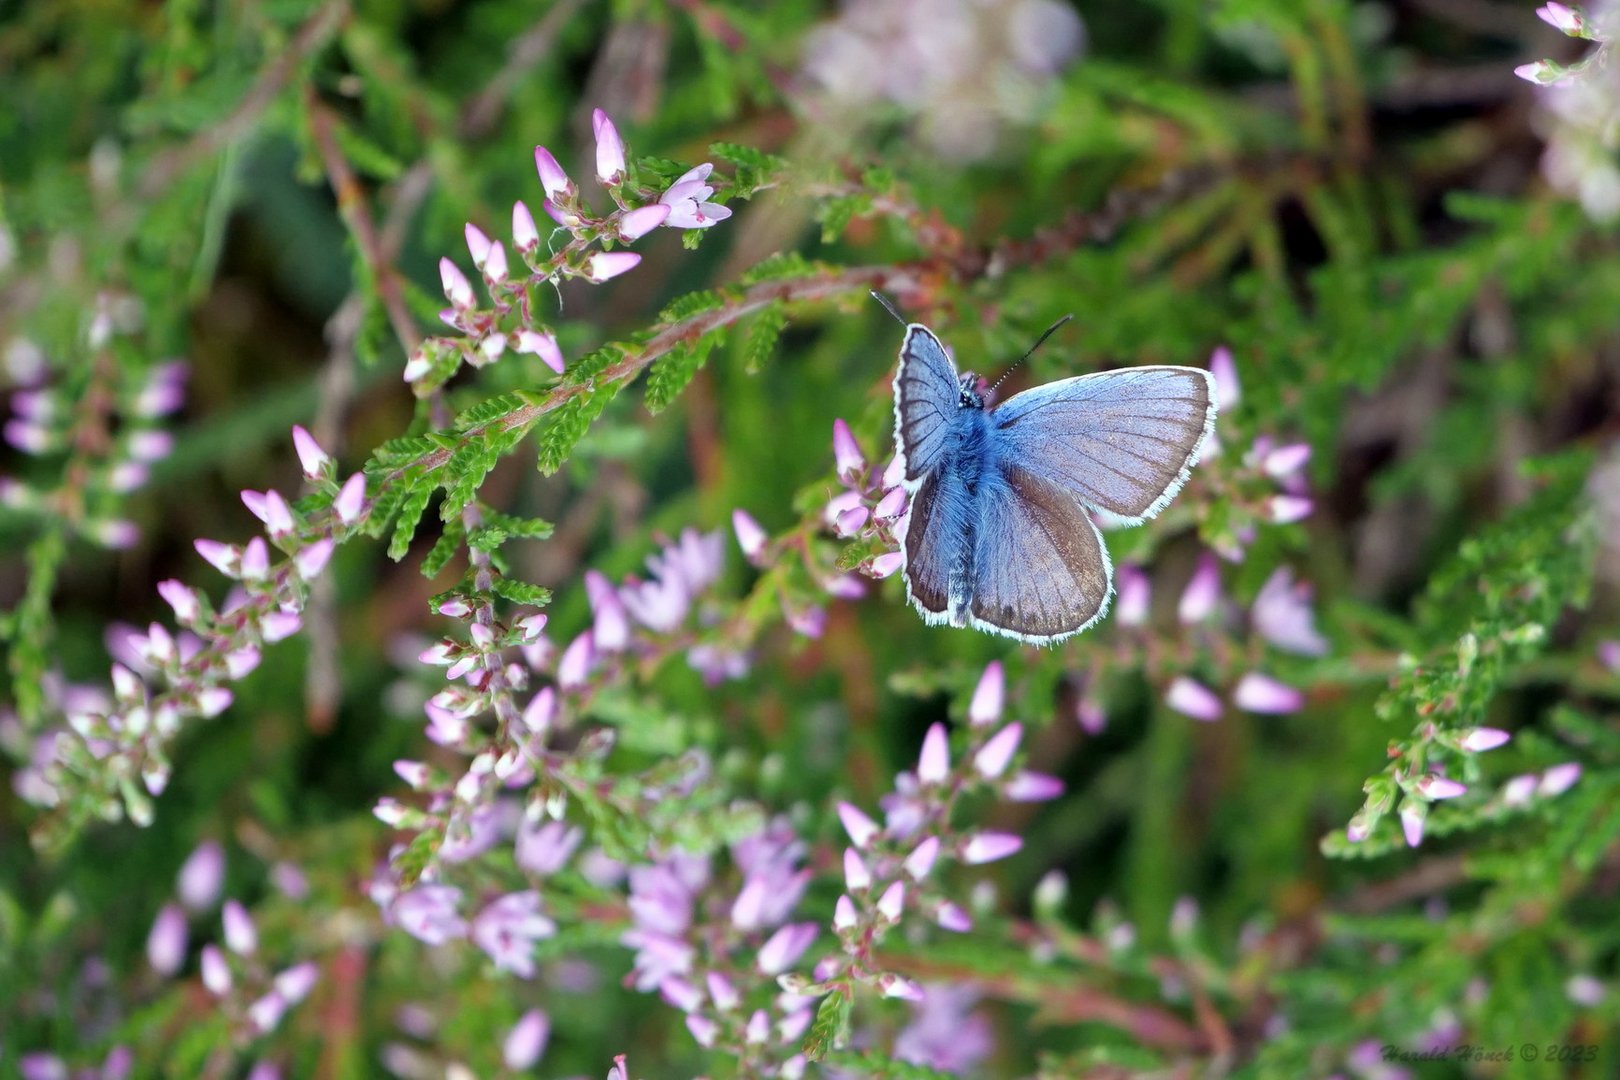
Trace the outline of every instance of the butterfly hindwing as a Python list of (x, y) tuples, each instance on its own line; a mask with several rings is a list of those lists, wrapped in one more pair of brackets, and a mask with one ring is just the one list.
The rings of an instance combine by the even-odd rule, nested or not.
[(939, 339), (923, 325), (914, 323), (908, 326), (900, 354), (900, 365), (894, 381), (896, 438), (905, 465), (903, 478), (908, 489), (915, 489), (925, 475), (940, 462), (950, 441), (959, 408), (959, 393), (955, 368)]
[(992, 425), (1006, 456), (1043, 479), (1056, 484), (1087, 505), (1135, 524), (1155, 515), (1181, 487), (1215, 423), (1214, 381), (1207, 371), (1188, 367), (1152, 366), (1089, 374), (1039, 386), (1018, 394), (991, 411)]
[(1004, 463), (996, 467), (998, 481), (984, 484), (975, 553), (970, 620), (975, 627), (1036, 643), (1051, 643), (1086, 629), (1104, 615), (1111, 593), (1112, 567), (1101, 538), (1084, 507), (1062, 489), (1019, 464)]

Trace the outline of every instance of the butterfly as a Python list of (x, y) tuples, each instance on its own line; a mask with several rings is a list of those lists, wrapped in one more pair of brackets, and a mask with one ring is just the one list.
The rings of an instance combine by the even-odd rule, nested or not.
[(924, 325), (910, 322), (906, 328), (894, 384), (895, 440), (910, 508), (898, 527), (908, 599), (927, 623), (969, 626), (1029, 643), (1051, 644), (1084, 631), (1104, 616), (1112, 595), (1112, 564), (1090, 512), (1104, 512), (1123, 524), (1137, 525), (1157, 514), (1181, 489), (1214, 428), (1217, 406), (1213, 378), (1206, 370), (1177, 366), (1147, 366), (1081, 375), (1028, 389), (995, 406), (973, 373), (959, 375), (941, 341)]

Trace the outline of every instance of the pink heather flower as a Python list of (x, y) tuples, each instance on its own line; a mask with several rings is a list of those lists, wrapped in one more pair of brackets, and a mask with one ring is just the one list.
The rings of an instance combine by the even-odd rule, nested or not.
[(510, 971), (522, 978), (531, 978), (535, 971), (533, 951), (535, 941), (555, 935), (556, 927), (551, 920), (540, 913), (541, 900), (538, 891), (528, 890), (501, 897), (485, 907), (474, 920), (471, 929), (471, 938), (493, 961), (497, 969)]
[(635, 240), (663, 224), (671, 216), (671, 206), (661, 203), (656, 203), (626, 212), (618, 219), (618, 232), (621, 239), (627, 242)]
[(1241, 389), (1232, 354), (1225, 345), (1216, 348), (1212, 354), (1209, 363), (1209, 368), (1215, 380), (1217, 404), (1220, 411), (1224, 413), (1236, 406), (1241, 398)]
[(583, 830), (578, 826), (570, 826), (560, 821), (549, 821), (539, 826), (525, 818), (519, 827), (515, 843), (515, 857), (519, 867), (535, 875), (544, 876), (557, 872), (565, 866), (583, 840)]
[(1180, 599), (1178, 607), (1178, 619), (1182, 624), (1200, 623), (1216, 610), (1220, 597), (1219, 562), (1213, 554), (1206, 552), (1200, 555), (1198, 565)]
[(1284, 494), (1271, 496), (1268, 502), (1268, 515), (1273, 523), (1288, 524), (1298, 522), (1309, 516), (1313, 509), (1313, 501), (1307, 497)]
[(234, 578), (239, 573), (240, 551), (233, 546), (206, 539), (199, 539), (194, 542), (194, 547), (197, 552), (223, 574)]
[(875, 507), (873, 513), (877, 519), (886, 521), (896, 519), (903, 515), (906, 509), (908, 498), (903, 487), (893, 487), (888, 490)]
[(424, 354), (418, 352), (409, 359), (402, 372), (402, 379), (409, 383), (413, 383), (429, 374), (433, 366)]
[(1585, 28), (1583, 19), (1580, 13), (1560, 3), (1550, 2), (1535, 10), (1536, 15), (1552, 27), (1569, 36), (1582, 36)]
[(1222, 712), (1222, 706), (1219, 697), (1206, 686), (1186, 676), (1178, 676), (1171, 683), (1166, 693), (1165, 701), (1169, 707), (1194, 719), (1207, 722), (1219, 719)]
[(178, 972), (184, 962), (188, 936), (188, 930), (185, 914), (177, 904), (169, 903), (161, 908), (150, 930), (146, 944), (147, 959), (151, 967), (161, 975), (171, 976)]
[(1603, 1003), (1607, 995), (1607, 989), (1603, 982), (1588, 974), (1577, 974), (1569, 978), (1564, 985), (1565, 995), (1572, 1003), (1589, 1008), (1595, 1008)]
[(1274, 478), (1284, 479), (1300, 471), (1310, 459), (1312, 448), (1308, 443), (1296, 443), (1281, 446), (1270, 450), (1263, 456), (1262, 463), (1263, 471)]
[(953, 903), (947, 901), (940, 904), (934, 914), (935, 921), (941, 928), (954, 933), (965, 933), (971, 930), (973, 925), (971, 918), (959, 907)]
[(1328, 652), (1328, 643), (1316, 630), (1311, 603), (1311, 586), (1305, 583), (1294, 584), (1292, 569), (1280, 566), (1267, 579), (1256, 598), (1250, 614), (1255, 628), (1271, 645), (1288, 652), (1310, 656), (1321, 656)]
[(1537, 795), (1544, 798), (1554, 797), (1568, 791), (1582, 774), (1582, 766), (1578, 763), (1570, 762), (1551, 767), (1544, 772), (1537, 787)]
[(1407, 846), (1415, 848), (1421, 844), (1427, 812), (1425, 804), (1409, 800), (1403, 803), (1399, 815), (1402, 828)]
[(870, 516), (869, 511), (865, 506), (856, 506), (840, 513), (834, 523), (835, 527), (835, 533), (840, 537), (851, 537), (858, 533), (865, 525)]
[(536, 145), (534, 152), (534, 157), (537, 173), (547, 198), (571, 195), (575, 189), (572, 182), (554, 157), (545, 147)]
[(854, 600), (860, 599), (866, 595), (866, 586), (860, 578), (852, 574), (842, 574), (824, 581), (823, 586), (829, 595), (839, 599)]
[(222, 997), (229, 993), (233, 982), (231, 973), (223, 951), (212, 943), (203, 947), (200, 956), (200, 973), (204, 986), (217, 997)]
[(592, 120), (596, 146), (596, 166), (598, 178), (605, 184), (612, 185), (622, 180), (626, 172), (625, 146), (613, 122), (604, 111), (598, 108), (593, 110)]
[(157, 583), (157, 593), (164, 598), (175, 611), (175, 619), (183, 627), (188, 627), (203, 616), (203, 601), (199, 601), (198, 596), (190, 587), (173, 578)]
[(294, 562), (300, 577), (307, 581), (317, 577), (328, 563), (335, 547), (335, 541), (330, 537), (325, 537), (300, 549), (294, 556)]
[(1129, 564), (1121, 564), (1116, 571), (1116, 594), (1114, 606), (1114, 618), (1117, 623), (1127, 626), (1139, 626), (1146, 622), (1149, 613), (1150, 587), (1147, 576), (1138, 568)]
[(712, 971), (706, 974), (705, 981), (715, 1008), (721, 1012), (728, 1012), (738, 1007), (741, 1002), (741, 996), (730, 981), (719, 971)]
[(265, 493), (266, 526), (269, 533), (273, 538), (280, 539), (292, 534), (296, 527), (289, 504), (278, 492), (271, 490)]
[(471, 606), (464, 600), (457, 597), (440, 603), (437, 613), (453, 618), (464, 618), (471, 614)]
[(56, 440), (48, 430), (35, 424), (18, 419), (6, 421), (3, 430), (4, 440), (22, 453), (38, 455), (49, 452)]
[(1606, 640), (1598, 643), (1595, 650), (1598, 661), (1607, 669), (1612, 672), (1620, 673), (1620, 641), (1612, 640)]
[(595, 650), (592, 631), (588, 630), (575, 638), (567, 647), (560, 658), (557, 670), (557, 679), (559, 688), (565, 691), (578, 689), (586, 685), (595, 657)]
[(587, 570), (584, 576), (584, 583), (594, 615), (594, 644), (604, 652), (620, 652), (629, 644), (630, 632), (629, 619), (618, 593), (605, 576), (594, 570)]
[(1002, 796), (1012, 802), (1041, 802), (1056, 798), (1064, 792), (1064, 783), (1057, 778), (1046, 774), (1029, 771), (1020, 771), (1002, 789)]
[[(499, 241), (493, 241), (490, 245), (486, 258), (481, 268), (489, 281), (498, 283), (506, 281), (509, 271), (509, 266), (503, 244)], [(504, 350), (505, 338), (496, 336), (486, 339), (486, 347), (494, 349), (497, 355)]]
[(989, 739), (975, 756), (974, 765), (977, 771), (986, 778), (993, 779), (1000, 776), (1005, 770), (1018, 747), (1022, 736), (1022, 725), (1015, 722), (1008, 725)]
[(251, 955), (257, 949), (257, 936), (256, 929), (251, 918), (244, 907), (235, 899), (228, 899), (224, 905), (222, 913), (225, 941), (228, 948), (240, 955)]
[(273, 991), (264, 995), (249, 1005), (247, 1012), (249, 1020), (258, 1034), (266, 1034), (275, 1029), (285, 1014), (288, 1004), (279, 993)]
[(986, 667), (970, 701), (967, 716), (970, 726), (978, 727), (996, 722), (1003, 712), (1005, 683), (1003, 666), (1000, 661), (992, 661)]
[(898, 922), (902, 916), (905, 896), (905, 888), (902, 882), (896, 881), (889, 885), (877, 902), (876, 909), (879, 915), (884, 919), (890, 922)]
[(850, 484), (865, 470), (866, 462), (858, 444), (846, 422), (841, 418), (836, 418), (833, 425), (833, 442), (836, 470), (841, 480)]
[(533, 356), (539, 356), (539, 363), (545, 364), (560, 376), (567, 366), (562, 358), (562, 349), (557, 347), (557, 339), (550, 334), (540, 334), (534, 330), (518, 330), (517, 341), (517, 351)]
[(193, 911), (203, 911), (216, 903), (222, 890), (225, 868), (225, 858), (222, 846), (216, 840), (206, 840), (197, 846), (183, 864), (178, 874), (176, 891), (181, 903)]
[(631, 1080), (627, 1068), (625, 1055), (615, 1055), (614, 1061), (615, 1063), (607, 1076), (607, 1080)]
[(1016, 835), (1002, 832), (984, 832), (972, 836), (962, 848), (961, 857), (964, 862), (971, 865), (986, 863), (1007, 857), (1022, 849), (1022, 839)]
[(254, 537), (243, 547), (240, 562), (240, 570), (243, 580), (261, 580), (269, 571), (269, 549), (262, 538)]
[(1425, 798), (1432, 800), (1439, 800), (1458, 797), (1466, 793), (1468, 789), (1465, 785), (1455, 780), (1437, 775), (1429, 774), (1415, 780), (1414, 786), (1418, 793)]
[(516, 201), (512, 213), (512, 233), (514, 246), (520, 253), (527, 254), (537, 249), (539, 242), (538, 230), (531, 212), (523, 201)]
[(858, 924), (858, 916), (852, 898), (846, 894), (839, 897), (835, 904), (833, 924), (835, 931), (841, 932), (852, 929)]
[(641, 255), (630, 252), (599, 252), (590, 257), (587, 270), (587, 278), (597, 284), (622, 274), (635, 267), (641, 260)]
[(431, 780), (431, 771), (425, 763), (403, 759), (393, 761), (392, 766), (397, 775), (410, 787), (414, 790), (424, 790)]
[(273, 611), (266, 614), (260, 621), (260, 632), (266, 642), (274, 642), (282, 640), (297, 632), (301, 626), (301, 618), (297, 613), (285, 611)]
[(1232, 701), (1240, 708), (1250, 712), (1273, 715), (1292, 713), (1298, 710), (1304, 704), (1304, 694), (1298, 690), (1260, 673), (1251, 672), (1242, 676), (1234, 689)]
[(851, 803), (841, 801), (837, 805), (837, 813), (846, 831), (857, 849), (865, 850), (881, 830), (869, 817)]
[(472, 261), (476, 267), (482, 269), (489, 254), (492, 240), (471, 222), (464, 225), (464, 236)]
[(735, 509), (732, 516), (733, 527), (740, 547), (746, 559), (754, 565), (759, 565), (768, 542), (768, 535), (755, 519), (742, 509)]
[(111, 550), (129, 550), (139, 541), (139, 530), (133, 522), (123, 519), (106, 519), (87, 523), (85, 529), (86, 535), (94, 541)]
[(1370, 834), (1370, 829), (1366, 817), (1363, 813), (1359, 812), (1352, 817), (1346, 828), (1346, 839), (1352, 843), (1362, 843)]
[(1470, 752), (1483, 752), (1503, 746), (1512, 738), (1508, 732), (1488, 727), (1480, 727), (1469, 730), (1460, 740), (1460, 744), (1463, 749)]
[(167, 456), (173, 449), (173, 436), (164, 431), (149, 430), (136, 432), (129, 437), (127, 445), (129, 454), (137, 461), (154, 462)]
[(234, 698), (230, 690), (222, 687), (206, 687), (196, 692), (196, 708), (200, 715), (210, 719), (217, 716), (230, 706)]
[(706, 181), (713, 168), (712, 164), (705, 163), (694, 168), (675, 180), (661, 196), (659, 202), (671, 206), (671, 214), (665, 224), (671, 228), (690, 229), (708, 228), (719, 221), (729, 218), (733, 212), (727, 207), (708, 201), (714, 190)]
[(884, 997), (897, 998), (916, 1002), (923, 1000), (924, 995), (922, 989), (915, 983), (900, 976), (888, 972), (878, 978), (878, 985)]
[(789, 609), (784, 614), (789, 625), (796, 633), (811, 639), (819, 639), (825, 629), (826, 619), (826, 610), (818, 606)]
[(906, 857), (903, 863), (904, 871), (915, 880), (922, 880), (931, 872), (942, 845), (938, 836), (928, 836)]
[(390, 914), (397, 925), (416, 938), (430, 945), (439, 945), (453, 938), (458, 938), (466, 934), (467, 924), (456, 912), (461, 896), (460, 888), (444, 885), (420, 885), (399, 895), (392, 903)]
[(950, 764), (947, 733), (943, 724), (935, 723), (928, 730), (924, 738), (917, 769), (917, 780), (923, 784), (934, 784), (943, 783), (949, 775)]
[(1502, 787), (1502, 802), (1505, 807), (1521, 807), (1529, 805), (1535, 794), (1539, 778), (1533, 774), (1523, 774), (1512, 778)]
[(366, 479), (364, 473), (356, 473), (346, 481), (333, 501), (333, 508), (340, 521), (347, 525), (352, 525), (358, 520), (363, 510), (366, 491)]
[(700, 1047), (709, 1048), (713, 1046), (719, 1034), (718, 1024), (712, 1019), (696, 1014), (690, 1014), (685, 1017), (685, 1024), (691, 1034)]
[(282, 971), (273, 977), (274, 990), (290, 1005), (295, 1005), (304, 1000), (315, 986), (319, 975), (319, 970), (315, 962), (305, 961)]
[(542, 1057), (549, 1037), (550, 1023), (547, 1014), (537, 1007), (525, 1013), (513, 1027), (504, 1040), (502, 1058), (507, 1068), (516, 1072), (523, 1072), (532, 1068)]
[(1076, 720), (1080, 727), (1090, 735), (1099, 735), (1105, 729), (1107, 718), (1100, 706), (1089, 696), (1081, 695), (1076, 707)]
[(864, 505), (863, 497), (860, 491), (846, 489), (834, 495), (828, 502), (823, 512), (823, 518), (829, 525), (835, 525), (838, 519), (847, 512)]
[(922, 999), (913, 1005), (913, 1019), (895, 1038), (893, 1051), (896, 1059), (943, 1073), (966, 1075), (978, 1074), (995, 1049), (993, 1033), (988, 1020), (982, 1013), (969, 1013), (980, 996), (974, 988), (934, 983), (925, 987)]
[(855, 848), (846, 848), (843, 855), (844, 872), (847, 889), (851, 892), (859, 892), (869, 888), (872, 879), (868, 868)]
[(886, 579), (900, 570), (904, 562), (904, 554), (900, 551), (887, 552), (872, 559), (867, 570), (868, 574), (875, 579)]
[(441, 258), (439, 264), (441, 283), (445, 296), (458, 311), (464, 311), (473, 307), (475, 300), (470, 284), (465, 276), (449, 258)]
[(756, 963), (760, 971), (769, 976), (778, 975), (790, 968), (803, 954), (813, 942), (819, 929), (815, 923), (804, 922), (784, 925), (773, 934), (758, 951)]

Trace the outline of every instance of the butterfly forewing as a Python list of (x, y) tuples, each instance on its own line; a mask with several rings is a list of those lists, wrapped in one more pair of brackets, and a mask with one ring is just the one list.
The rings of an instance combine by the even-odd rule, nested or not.
[(916, 485), (940, 461), (948, 444), (958, 407), (959, 394), (955, 369), (938, 338), (921, 324), (910, 324), (900, 352), (900, 364), (894, 383), (897, 446), (905, 458), (904, 478), (908, 487)]
[(1111, 592), (1111, 567), (1102, 540), (1085, 509), (1063, 490), (1020, 465), (1002, 465), (998, 471), (1003, 483), (985, 484), (974, 561), (974, 579), (970, 612), (974, 626), (1029, 641), (1050, 642), (1080, 632), (1103, 615)]
[(1057, 484), (1083, 502), (1134, 524), (1157, 513), (1179, 490), (1213, 426), (1215, 415), (1213, 381), (1208, 372), (1193, 368), (1160, 366), (1096, 373), (1038, 386), (1015, 396), (992, 411), (992, 424), (1008, 457), (1041, 478)]

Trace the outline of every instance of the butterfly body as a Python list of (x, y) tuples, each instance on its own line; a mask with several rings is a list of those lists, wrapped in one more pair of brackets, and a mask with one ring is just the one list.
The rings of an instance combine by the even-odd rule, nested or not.
[(1213, 384), (1207, 372), (1183, 367), (1148, 367), (1082, 376), (1039, 386), (992, 407), (973, 376), (959, 376), (940, 342), (925, 326), (908, 324), (895, 383), (896, 445), (902, 464), (902, 483), (913, 498), (900, 530), (908, 598), (928, 623), (973, 627), (1034, 643), (1053, 643), (1088, 628), (1105, 614), (1112, 589), (1112, 566), (1088, 509), (1103, 511), (1132, 524), (1152, 516), (1178, 491), (1215, 423)]

